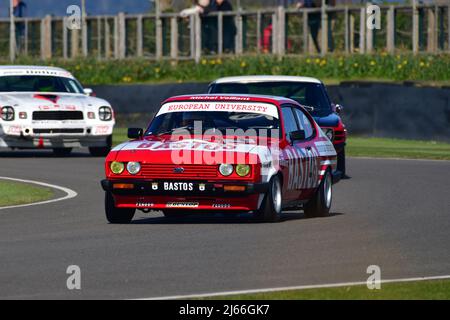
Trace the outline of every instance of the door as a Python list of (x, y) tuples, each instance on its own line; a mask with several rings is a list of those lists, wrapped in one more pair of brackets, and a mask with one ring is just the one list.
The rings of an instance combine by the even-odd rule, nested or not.
[(294, 146), (301, 155), (302, 153), (302, 166), (304, 170), (304, 176), (302, 180), (301, 187), (302, 191), (300, 195), (299, 195), (301, 199), (310, 198), (317, 188), (319, 180), (319, 174), (320, 160), (318, 151), (314, 143), (316, 136), (317, 136), (316, 127), (312, 121), (310, 116), (305, 113), (302, 109), (294, 107), (293, 109), (299, 128), (304, 131), (304, 140), (295, 142)]

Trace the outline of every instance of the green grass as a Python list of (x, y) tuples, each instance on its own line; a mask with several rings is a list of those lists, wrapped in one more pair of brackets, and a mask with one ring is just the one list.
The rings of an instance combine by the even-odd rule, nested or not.
[(431, 141), (423, 141), (399, 139), (379, 138), (351, 137), (348, 140), (348, 145), (346, 151), (346, 156), (363, 157), (403, 158), (416, 159), (425, 159), (450, 160), (450, 144), (441, 142)]
[(423, 300), (427, 299), (434, 300), (450, 300), (450, 280), (434, 280), (432, 281), (424, 281), (382, 284), (381, 290), (369, 290), (366, 285), (356, 286), (347, 286), (331, 288), (310, 289), (251, 294), (226, 296), (207, 298), (217, 300), (221, 299), (232, 300), (326, 300), (328, 299), (337, 300), (411, 300), (418, 299)]
[[(371, 157), (394, 158), (423, 159), (450, 160), (450, 144), (441, 142), (429, 141), (423, 141), (385, 138), (355, 137), (349, 137), (347, 143), (346, 155), (354, 157)], [(127, 141), (127, 130), (124, 128), (116, 128), (114, 132), (113, 140), (114, 146), (124, 141)]]
[(27, 184), (23, 183), (0, 180), (0, 207), (26, 204), (43, 201), (51, 199), (55, 195), (51, 189)]

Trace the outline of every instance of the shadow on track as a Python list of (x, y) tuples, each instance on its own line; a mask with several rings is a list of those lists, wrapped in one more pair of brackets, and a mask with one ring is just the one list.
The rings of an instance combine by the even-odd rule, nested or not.
[[(243, 214), (236, 216), (212, 215), (193, 215), (175, 218), (170, 218), (161, 216), (155, 217), (144, 217), (132, 221), (131, 224), (140, 225), (144, 224), (155, 225), (159, 225), (194, 224), (260, 224), (264, 223), (257, 220), (250, 214)], [(290, 221), (299, 220), (325, 219), (343, 215), (343, 213), (332, 213), (329, 217), (319, 218), (308, 218), (301, 212), (297, 212), (293, 213), (286, 213), (279, 223), (285, 223)]]

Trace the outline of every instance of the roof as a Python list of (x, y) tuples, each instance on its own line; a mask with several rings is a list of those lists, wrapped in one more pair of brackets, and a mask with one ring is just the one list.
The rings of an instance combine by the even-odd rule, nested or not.
[(56, 67), (42, 66), (37, 66), (15, 65), (7, 65), (5, 66), (0, 66), (0, 76), (17, 75), (50, 75), (70, 78), (74, 78), (71, 73), (61, 68)]
[(255, 75), (253, 76), (246, 76), (226, 77), (218, 79), (212, 83), (220, 84), (221, 83), (243, 83), (272, 82), (305, 82), (321, 84), (321, 81), (315, 78), (310, 77), (290, 76), (284, 76), (262, 75)]
[(163, 104), (171, 102), (184, 101), (219, 101), (242, 102), (253, 102), (270, 103), (278, 105), (285, 103), (290, 103), (299, 104), (296, 102), (288, 98), (275, 96), (253, 95), (237, 94), (199, 94), (195, 95), (185, 95), (172, 97), (164, 101)]

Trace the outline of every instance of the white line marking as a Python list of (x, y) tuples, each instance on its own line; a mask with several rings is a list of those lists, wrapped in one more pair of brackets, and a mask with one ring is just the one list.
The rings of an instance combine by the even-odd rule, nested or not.
[(67, 188), (55, 185), (45, 183), (36, 181), (20, 179), (5, 177), (0, 176), (0, 180), (6, 180), (18, 182), (38, 185), (62, 191), (62, 192), (66, 193), (66, 196), (60, 198), (28, 204), (4, 207), (0, 207), (0, 210), (12, 209), (19, 208), (28, 207), (32, 206), (48, 204), (57, 202), (67, 200), (74, 198), (78, 196), (77, 192)]
[[(202, 298), (223, 296), (238, 295), (247, 294), (262, 293), (266, 293), (282, 291), (300, 290), (311, 289), (330, 288), (339, 287), (354, 286), (365, 285), (368, 283), (365, 281), (363, 282), (354, 282), (340, 283), (317, 285), (313, 285), (295, 286), (287, 287), (269, 288), (248, 290), (219, 292), (199, 294), (184, 295), (174, 296), (158, 297), (138, 299), (136, 300), (168, 300), (187, 299)], [(443, 280), (450, 279), (450, 275), (445, 275), (441, 276), (421, 277), (413, 278), (393, 279), (385, 280), (381, 280), (381, 284), (391, 283), (395, 283), (419, 281), (439, 280)]]

